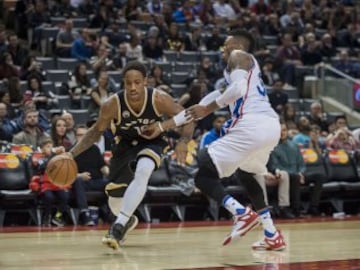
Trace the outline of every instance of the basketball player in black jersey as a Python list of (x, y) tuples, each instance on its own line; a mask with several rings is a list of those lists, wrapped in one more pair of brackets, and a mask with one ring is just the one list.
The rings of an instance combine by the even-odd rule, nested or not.
[[(136, 226), (138, 222), (137, 218), (133, 214), (144, 197), (149, 179), (153, 171), (159, 167), (162, 153), (166, 143), (163, 139), (163, 133), (152, 139), (139, 129), (143, 126), (158, 122), (161, 128), (160, 122), (163, 116), (171, 117), (182, 111), (182, 107), (178, 104), (167, 94), (159, 90), (146, 87), (146, 67), (139, 62), (134, 61), (129, 63), (123, 68), (124, 90), (111, 96), (101, 106), (98, 120), (87, 132), (79, 143), (75, 145), (70, 154), (75, 157), (98, 141), (100, 137), (106, 129), (111, 128), (115, 137), (112, 152), (113, 156), (111, 161), (109, 178), (112, 183), (107, 186), (108, 195), (115, 196), (117, 191), (129, 184), (124, 194), (116, 220), (109, 230), (107, 235), (103, 239), (103, 243), (114, 249), (118, 249), (120, 244), (125, 238), (126, 234)], [(193, 125), (189, 124), (180, 129), (181, 137), (175, 149), (179, 162), (184, 164), (187, 152), (187, 142), (192, 137)]]

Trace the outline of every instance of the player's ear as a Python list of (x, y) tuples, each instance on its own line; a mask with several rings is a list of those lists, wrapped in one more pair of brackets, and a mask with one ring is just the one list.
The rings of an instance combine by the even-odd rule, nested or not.
[(147, 87), (148, 86), (148, 82), (147, 78), (149, 77), (144, 77), (144, 86)]

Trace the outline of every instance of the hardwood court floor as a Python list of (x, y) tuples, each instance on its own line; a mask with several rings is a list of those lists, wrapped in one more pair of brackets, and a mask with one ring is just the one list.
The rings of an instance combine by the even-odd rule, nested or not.
[(271, 270), (294, 269), (353, 269), (360, 269), (360, 218), (354, 220), (310, 222), (300, 221), (292, 223), (282, 223), (278, 225), (282, 231), (288, 244), (286, 251), (279, 252), (259, 251), (255, 252), (250, 249), (251, 244), (262, 236), (261, 230), (257, 229), (251, 232), (242, 239), (227, 247), (221, 247), (222, 240), (230, 228), (230, 222), (222, 223), (190, 223), (154, 226), (142, 225), (131, 233), (122, 249), (114, 252), (101, 245), (101, 239), (105, 232), (105, 227), (94, 229), (68, 227), (64, 229), (53, 229), (46, 231), (36, 228), (32, 228), (33, 232), (13, 232), (17, 229), (0, 229), (0, 270), (61, 270), (65, 269), (78, 270), (126, 270), (179, 269), (252, 269)]

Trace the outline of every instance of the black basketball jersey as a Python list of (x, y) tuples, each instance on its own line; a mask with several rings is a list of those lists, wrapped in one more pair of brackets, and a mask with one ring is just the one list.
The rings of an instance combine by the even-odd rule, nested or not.
[(149, 140), (143, 135), (141, 135), (140, 130), (141, 127), (152, 123), (161, 120), (161, 115), (157, 112), (154, 99), (155, 97), (155, 90), (152, 88), (146, 88), (144, 104), (140, 112), (136, 113), (130, 106), (126, 98), (125, 91), (121, 91), (116, 94), (118, 97), (119, 114), (117, 119), (114, 119), (111, 126), (112, 131), (115, 136), (115, 140), (117, 143), (121, 140), (127, 140), (133, 143)]

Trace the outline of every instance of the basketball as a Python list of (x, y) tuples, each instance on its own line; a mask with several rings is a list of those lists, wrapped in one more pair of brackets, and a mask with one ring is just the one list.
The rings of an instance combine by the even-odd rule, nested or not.
[(46, 172), (53, 184), (54, 184), (61, 187), (71, 185), (75, 180), (77, 176), (78, 170), (76, 162), (72, 158), (65, 154), (59, 154), (61, 155), (57, 155), (51, 159), (50, 160), (47, 165)]

